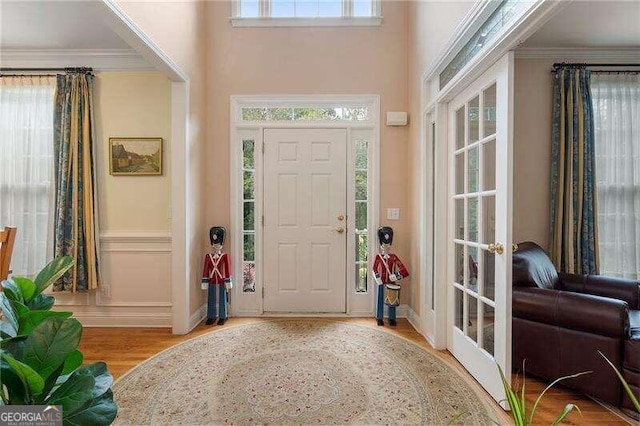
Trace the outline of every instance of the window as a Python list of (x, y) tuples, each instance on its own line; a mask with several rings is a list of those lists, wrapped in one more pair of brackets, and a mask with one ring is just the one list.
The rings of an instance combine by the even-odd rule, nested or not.
[(242, 121), (367, 121), (370, 119), (369, 108), (365, 107), (322, 107), (318, 108), (306, 107), (281, 107), (265, 108), (243, 107), (241, 110), (241, 117)]
[(53, 116), (55, 80), (45, 77), (11, 77), (5, 76), (0, 79), (0, 226), (17, 226), (17, 231), (11, 267), (14, 275), (32, 277), (47, 263), (48, 247), (47, 243), (52, 199), (53, 155)]
[(591, 79), (591, 83), (595, 136), (597, 208), (600, 267), (600, 274), (636, 279), (640, 279), (640, 77), (637, 73), (609, 74), (593, 73)]
[(306, 25), (315, 26), (362, 25), (379, 25), (381, 21), (380, 6), (380, 0), (236, 0), (232, 20), (233, 25), (240, 26), (302, 26)]
[(368, 250), (369, 249), (368, 242), (367, 216), (368, 197), (368, 140), (356, 140), (355, 173), (355, 215), (356, 279), (356, 292), (367, 292)]
[(255, 143), (253, 139), (243, 140), (243, 266), (243, 292), (255, 292), (256, 277), (255, 240)]

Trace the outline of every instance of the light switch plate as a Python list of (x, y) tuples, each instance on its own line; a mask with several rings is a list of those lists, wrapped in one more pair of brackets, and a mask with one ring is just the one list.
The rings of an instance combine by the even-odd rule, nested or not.
[(399, 220), (400, 214), (400, 209), (398, 208), (388, 208), (387, 211), (387, 219), (390, 220)]

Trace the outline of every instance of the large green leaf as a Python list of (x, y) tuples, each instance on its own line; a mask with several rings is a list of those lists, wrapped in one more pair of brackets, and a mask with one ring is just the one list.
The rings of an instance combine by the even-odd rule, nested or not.
[(2, 288), (4, 293), (8, 299), (16, 301), (23, 303), (24, 301), (21, 291), (19, 287), (16, 283), (13, 278), (2, 282)]
[(34, 310), (26, 313), (19, 317), (18, 321), (19, 323), (19, 327), (18, 334), (22, 335), (26, 335), (30, 334), (33, 329), (41, 323), (47, 318), (53, 317), (68, 318), (72, 316), (72, 312), (57, 312), (45, 310)]
[(8, 298), (6, 293), (2, 292), (0, 295), (0, 306), (3, 316), (1, 326), (2, 332), (12, 337), (16, 336), (19, 326), (17, 317), (9, 299)]
[(95, 385), (92, 394), (95, 399), (105, 393), (111, 386), (113, 382), (113, 379), (110, 373), (108, 372), (106, 363), (102, 362), (98, 362), (85, 366), (78, 370), (78, 372), (85, 372), (91, 375), (95, 380)]
[(53, 296), (49, 296), (41, 293), (39, 293), (28, 303), (28, 307), (32, 310), (50, 310), (53, 306), (55, 302), (55, 298)]
[(19, 288), (21, 292), (22, 297), (25, 303), (28, 303), (32, 299), (34, 295), (36, 290), (36, 286), (34, 282), (28, 278), (18, 277), (11, 278)]
[(18, 320), (20, 316), (30, 311), (30, 310), (27, 306), (20, 302), (11, 300), (10, 302), (13, 309)]
[(64, 363), (67, 356), (77, 348), (82, 334), (82, 326), (77, 320), (70, 318), (51, 317), (45, 319), (43, 322), (33, 329), (25, 342), (23, 361), (40, 373), (43, 378), (47, 379), (51, 373), (57, 369), (59, 365)]
[(64, 367), (62, 373), (64, 375), (70, 374), (75, 370), (82, 365), (83, 359), (83, 353), (76, 349), (68, 355), (65, 360)]
[(7, 362), (0, 358), (0, 385), (5, 387), (8, 394), (9, 405), (26, 405), (30, 403), (27, 395), (27, 391), (24, 383), (12, 369)]
[(95, 380), (89, 372), (79, 372), (77, 371), (70, 376), (68, 380), (58, 387), (45, 402), (46, 405), (62, 405), (64, 414), (71, 414), (84, 406), (89, 401), (93, 399), (92, 394), (92, 389), (94, 388)]
[(9, 366), (24, 384), (28, 394), (34, 396), (40, 394), (44, 387), (44, 378), (29, 366), (15, 359), (6, 353), (2, 353), (1, 357)]
[(113, 400), (113, 395), (110, 389), (101, 396), (92, 400), (80, 409), (73, 413), (68, 413), (64, 412), (63, 417), (63, 425), (94, 426), (101, 426), (111, 424), (117, 415), (118, 408), (116, 404)]
[(69, 270), (74, 263), (73, 257), (68, 256), (62, 256), (64, 257), (59, 257), (53, 260), (42, 269), (35, 279), (36, 292), (40, 293), (61, 277), (65, 272)]
[(14, 358), (18, 360), (22, 360), (23, 354), (24, 343), (27, 337), (28, 336), (17, 336), (11, 338), (0, 340), (0, 349), (5, 352), (9, 354)]
[(65, 364), (61, 364), (54, 372), (49, 375), (45, 382), (44, 388), (41, 394), (36, 399), (36, 404), (40, 405), (44, 405), (44, 402), (48, 397), (53, 388), (58, 384), (57, 382), (59, 378)]

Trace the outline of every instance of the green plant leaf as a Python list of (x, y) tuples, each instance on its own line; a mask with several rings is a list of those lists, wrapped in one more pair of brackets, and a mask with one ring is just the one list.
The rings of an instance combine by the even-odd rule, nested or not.
[(95, 380), (95, 385), (92, 394), (95, 399), (105, 393), (111, 386), (113, 382), (113, 379), (110, 373), (108, 372), (106, 363), (102, 362), (98, 362), (96, 363), (90, 364), (79, 369), (78, 372), (86, 372), (91, 375)]
[(19, 277), (11, 278), (19, 288), (23, 299), (24, 303), (28, 303), (32, 299), (34, 295), (36, 290), (36, 286), (34, 282), (27, 278)]
[(82, 365), (83, 359), (83, 353), (76, 349), (67, 356), (64, 363), (64, 367), (61, 374), (66, 375), (70, 374), (75, 370)]
[(36, 404), (40, 405), (44, 405), (44, 402), (48, 397), (54, 387), (58, 384), (57, 382), (62, 372), (64, 365), (65, 364), (61, 364), (54, 372), (50, 374), (48, 378), (45, 380), (45, 384), (42, 393), (36, 399)]
[(2, 353), (1, 357), (9, 366), (20, 379), (22, 381), (29, 396), (34, 396), (40, 394), (44, 387), (44, 379), (33, 369), (28, 365), (21, 362), (15, 359), (7, 353)]
[(93, 399), (92, 394), (92, 390), (96, 381), (89, 372), (80, 372), (76, 371), (62, 384), (57, 388), (45, 402), (46, 405), (61, 405), (63, 408), (63, 412), (66, 416), (67, 413), (71, 414), (84, 406), (89, 401)]
[(592, 371), (585, 371), (587, 372), (582, 372), (571, 375), (561, 377), (555, 380), (545, 388), (541, 394), (539, 395), (534, 404), (530, 415), (529, 424), (533, 422), (534, 415), (538, 405), (544, 394), (556, 384), (561, 381), (569, 379), (578, 377), (583, 375), (592, 373)]
[(20, 316), (30, 311), (30, 310), (27, 306), (22, 303), (15, 301), (11, 300), (13, 301), (10, 301), (12, 307), (15, 313), (18, 320)]
[(9, 354), (14, 358), (18, 360), (22, 360), (23, 354), (24, 342), (28, 336), (17, 336), (7, 339), (3, 339), (0, 343), (0, 349)]
[(118, 408), (116, 404), (113, 400), (113, 395), (111, 390), (107, 390), (104, 394), (99, 397), (92, 400), (80, 409), (73, 413), (64, 413), (63, 418), (64, 425), (91, 426), (99, 426), (111, 424), (117, 415)]
[(43, 378), (47, 379), (51, 373), (64, 363), (67, 356), (77, 348), (82, 334), (82, 326), (78, 321), (72, 318), (49, 317), (36, 327), (32, 331), (25, 342), (23, 361), (40, 373)]
[(40, 293), (34, 296), (34, 297), (28, 304), (29, 309), (34, 310), (50, 310), (53, 306), (55, 302), (55, 297), (51, 296)]
[(74, 259), (69, 256), (65, 256), (61, 257), (57, 257), (44, 267), (37, 276), (35, 280), (36, 292), (40, 293), (52, 284), (71, 268), (74, 263)]
[(19, 326), (17, 318), (11, 303), (5, 291), (0, 294), (0, 304), (1, 310), (3, 314), (2, 323), (2, 331), (6, 334), (12, 337), (16, 337)]
[(30, 334), (33, 329), (41, 323), (47, 318), (52, 317), (68, 318), (72, 316), (72, 312), (57, 312), (45, 310), (34, 310), (26, 313), (19, 317), (19, 327), (18, 334), (25, 335)]
[(507, 401), (511, 410), (511, 415), (513, 419), (516, 426), (525, 426), (525, 418), (523, 415), (523, 411), (524, 407), (520, 403), (516, 394), (511, 387), (507, 381), (505, 377), (504, 373), (499, 365), (497, 365), (501, 378)]
[(624, 378), (620, 372), (614, 365), (602, 352), (598, 350), (598, 352), (604, 359), (612, 368), (615, 372), (621, 382), (626, 393), (629, 398), (632, 402), (637, 412), (640, 413), (640, 403), (629, 386), (627, 382)]
[(561, 423), (574, 408), (577, 411), (581, 414), (582, 414), (579, 408), (575, 405), (570, 403), (566, 405), (562, 412), (556, 419), (552, 424), (552, 426), (555, 426)]
[(8, 393), (8, 402), (12, 405), (27, 405), (30, 401), (28, 400), (26, 387), (22, 380), (18, 376), (11, 368), (7, 362), (0, 358), (0, 389), (3, 385)]
[(2, 286), (3, 292), (8, 299), (17, 301), (23, 304), (24, 300), (20, 289), (16, 283), (13, 278), (11, 279), (5, 280), (2, 282)]

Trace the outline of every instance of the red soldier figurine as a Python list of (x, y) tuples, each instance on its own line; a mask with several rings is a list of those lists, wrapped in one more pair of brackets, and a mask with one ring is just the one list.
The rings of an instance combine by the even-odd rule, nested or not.
[(376, 313), (377, 325), (382, 326), (384, 314), (384, 304), (388, 305), (388, 311), (389, 325), (396, 326), (396, 308), (399, 304), (400, 285), (396, 284), (401, 279), (409, 276), (407, 269), (397, 256), (388, 252), (393, 240), (393, 231), (391, 227), (380, 227), (378, 230), (378, 238), (380, 242), (381, 252), (376, 255), (373, 266), (374, 278), (377, 285), (377, 308)]
[(216, 287), (218, 287), (219, 298), (218, 305), (218, 325), (223, 325), (227, 319), (227, 292), (232, 288), (232, 281), (230, 276), (231, 270), (227, 253), (222, 253), (223, 245), (226, 231), (224, 227), (216, 227), (210, 228), (210, 240), (214, 250), (213, 252), (205, 255), (203, 272), (201, 281), (203, 285), (207, 285), (208, 295), (207, 317), (206, 324), (211, 326), (215, 321)]

